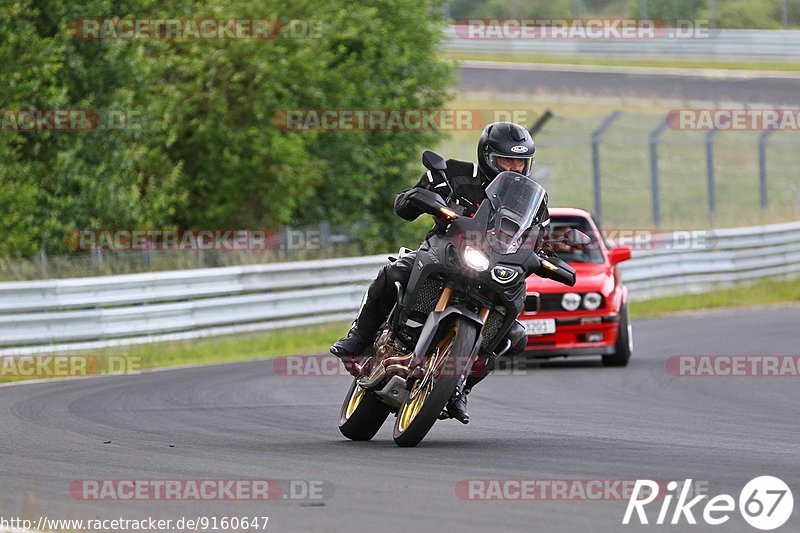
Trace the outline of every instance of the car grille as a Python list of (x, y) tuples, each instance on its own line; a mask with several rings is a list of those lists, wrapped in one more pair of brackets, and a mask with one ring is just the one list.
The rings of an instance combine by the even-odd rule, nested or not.
[[(565, 311), (561, 305), (561, 301), (564, 293), (555, 293), (553, 294), (544, 294), (538, 295), (534, 294), (526, 296), (525, 305), (525, 312), (561, 312)], [(605, 305), (604, 297), (598, 309), (602, 309)], [(582, 297), (587, 293), (578, 293)], [(577, 311), (585, 310), (581, 306)]]
[(540, 296), (540, 312), (546, 312), (565, 311), (561, 305), (561, 301), (564, 295), (560, 293), (558, 294), (544, 294)]

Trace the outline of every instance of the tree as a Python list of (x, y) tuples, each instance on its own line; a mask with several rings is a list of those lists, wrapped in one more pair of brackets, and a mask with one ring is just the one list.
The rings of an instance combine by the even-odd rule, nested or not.
[[(89, 0), (77, 8), (67, 0), (16, 0), (0, 9), (0, 55), (6, 74), (0, 82), (6, 109), (93, 109), (106, 119), (99, 130), (80, 132), (4, 132), (0, 142), (0, 193), (9, 198), (0, 205), (6, 238), (0, 246), (1, 255), (29, 255), (37, 251), (64, 252), (70, 230), (85, 228), (164, 228), (185, 227), (250, 228), (308, 225), (328, 220), (336, 224), (358, 225), (365, 247), (384, 250), (403, 238), (391, 210), (393, 194), (419, 177), (419, 152), (439, 138), (435, 131), (368, 132), (284, 131), (274, 125), (274, 116), (289, 109), (373, 109), (436, 108), (445, 105), (453, 68), (435, 58), (441, 32), (440, 7), (408, 0), (377, 0), (361, 5), (343, 1), (299, 0), (294, 2), (229, 0), (223, 7), (210, 0)], [(320, 21), (319, 35), (309, 38), (283, 35), (271, 40), (79, 40), (70, 35), (70, 22), (88, 15), (92, 17), (203, 18), (237, 18)], [(122, 128), (108, 128), (108, 117), (118, 112), (127, 120)]]

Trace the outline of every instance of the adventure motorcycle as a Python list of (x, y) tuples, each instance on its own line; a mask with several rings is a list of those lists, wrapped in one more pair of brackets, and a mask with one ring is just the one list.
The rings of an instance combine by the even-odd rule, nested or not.
[[(390, 413), (397, 413), (393, 436), (399, 446), (415, 446), (425, 437), (454, 393), (459, 392), (479, 355), (502, 356), (512, 345), (505, 336), (524, 307), (526, 277), (532, 273), (570, 285), (575, 283), (575, 272), (563, 263), (559, 267), (535, 252), (542, 219), (546, 212), (546, 191), (531, 178), (509, 171), (499, 174), (486, 189), (486, 198), (472, 216), (463, 216), (464, 209), (426, 189), (415, 202), (422, 211), (434, 215), (443, 231), (430, 236), (420, 248), (407, 287), (396, 284), (397, 303), (378, 333), (370, 354), (356, 364), (359, 374), (352, 383), (340, 410), (339, 429), (350, 440), (369, 440), (376, 434)], [(447, 183), (445, 159), (427, 150), (423, 155), (423, 164), (432, 172), (438, 172)], [(576, 245), (589, 243), (588, 236), (574, 230), (568, 237)]]

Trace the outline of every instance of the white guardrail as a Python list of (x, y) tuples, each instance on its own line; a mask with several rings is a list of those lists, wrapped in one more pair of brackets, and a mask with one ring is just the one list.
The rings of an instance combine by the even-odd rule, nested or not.
[(444, 50), (466, 54), (487, 53), (561, 55), (568, 56), (602, 56), (652, 59), (699, 58), (754, 59), (800, 61), (800, 30), (727, 30), (712, 31), (708, 38), (699, 37), (679, 39), (664, 38), (631, 40), (619, 39), (598, 40), (580, 39), (524, 39), (520, 38), (482, 39), (466, 38), (469, 34), (465, 27), (456, 31), (455, 25), (445, 28)]
[[(388, 256), (373, 256), (261, 265), (95, 277), (0, 283), (0, 354), (58, 351), (261, 330), (352, 319), (366, 288)], [(622, 265), (623, 279), (630, 289), (632, 299), (701, 291), (745, 281), (800, 272), (800, 222), (702, 233), (705, 245), (696, 242), (682, 251), (684, 234), (667, 234), (653, 242), (653, 250), (635, 251), (633, 259)]]

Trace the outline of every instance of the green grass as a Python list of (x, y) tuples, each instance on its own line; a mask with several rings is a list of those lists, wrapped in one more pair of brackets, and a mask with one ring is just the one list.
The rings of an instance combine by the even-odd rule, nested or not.
[(624, 59), (597, 57), (575, 56), (560, 56), (536, 54), (507, 54), (489, 53), (481, 54), (443, 53), (444, 58), (458, 61), (473, 60), (530, 63), (565, 64), (575, 65), (648, 67), (669, 68), (708, 69), (750, 70), (800, 72), (800, 62), (782, 61), (749, 61), (713, 59)]
[(800, 279), (792, 279), (786, 280), (770, 279), (756, 282), (752, 284), (720, 289), (705, 293), (664, 297), (638, 302), (631, 302), (631, 315), (633, 319), (654, 318), (678, 313), (712, 309), (758, 306), (800, 302)]
[[(87, 355), (127, 357), (139, 362), (143, 370), (154, 368), (193, 364), (205, 364), (264, 359), (281, 355), (315, 354), (327, 352), (329, 345), (345, 333), (350, 324), (341, 322), (310, 327), (295, 328), (273, 332), (165, 342), (113, 348), (90, 351)], [(631, 303), (631, 312), (633, 320), (658, 317), (684, 312), (733, 307), (743, 307), (800, 302), (800, 279), (785, 280), (764, 280), (753, 284), (721, 289), (708, 293), (665, 297)], [(0, 376), (0, 382), (17, 381), (25, 378), (10, 376)]]
[(122, 354), (137, 356), (152, 363), (150, 367), (161, 367), (185, 364), (225, 362), (265, 358), (290, 354), (310, 354), (326, 352), (332, 343), (346, 333), (350, 323), (336, 323), (294, 328), (263, 333), (246, 334), (149, 344), (143, 344), (117, 348)]
[[(294, 328), (272, 332), (234, 335), (124, 346), (82, 352), (83, 355), (94, 355), (101, 359), (107, 356), (127, 358), (134, 371), (191, 364), (206, 364), (263, 359), (283, 355), (326, 353), (332, 343), (346, 333), (350, 323), (337, 322), (329, 324)], [(39, 379), (40, 375), (27, 378), (0, 374), (0, 382), (18, 381), (22, 379)]]

